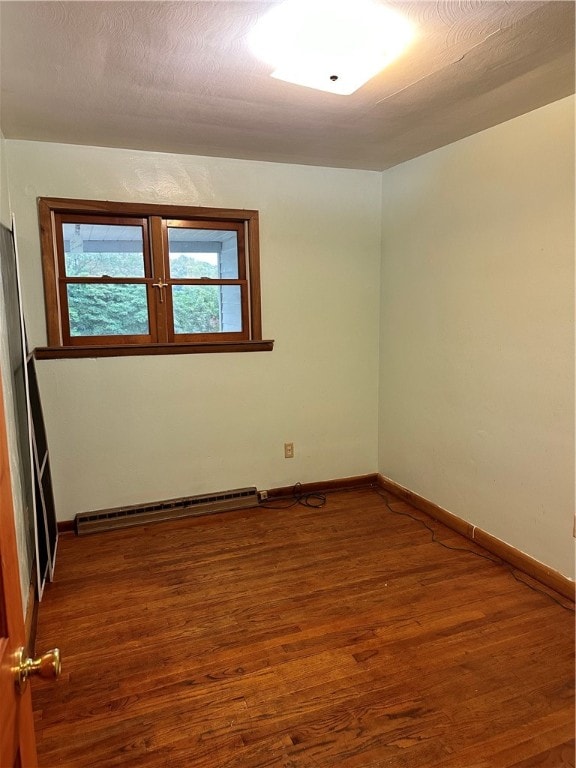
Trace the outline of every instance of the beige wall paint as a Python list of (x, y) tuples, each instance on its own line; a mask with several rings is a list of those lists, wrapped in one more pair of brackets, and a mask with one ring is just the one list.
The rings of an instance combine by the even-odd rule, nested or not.
[[(30, 583), (33, 542), (29, 538), (21, 490), (17, 429), (15, 411), (15, 398), (9, 358), (7, 323), (3, 300), (0, 304), (0, 367), (2, 374), (3, 391), (7, 428), (8, 445), (9, 449), (16, 535), (19, 561), (23, 608), (25, 609), (28, 595), (28, 588)], [(0, 222), (10, 230), (12, 226), (7, 172), (5, 139), (0, 132)], [(0, 299), (3, 295), (2, 275), (0, 271)]]
[(11, 219), (10, 202), (7, 169), (6, 149), (5, 138), (0, 131), (0, 222), (9, 229), (11, 226)]
[(383, 246), (380, 355), (380, 472), (572, 578), (574, 574), (574, 195), (574, 98), (565, 99), (383, 173)]
[[(377, 463), (377, 410), (381, 181), (378, 173), (27, 142), (7, 141), (12, 202), (17, 217), (27, 323), (32, 347), (46, 343), (36, 197), (51, 196), (249, 208), (260, 210), (264, 337), (276, 339), (273, 353), (228, 354), (47, 361), (38, 364), (49, 441), (58, 515), (62, 521), (81, 511), (251, 485), (265, 488), (373, 472)], [(295, 459), (283, 459), (283, 442), (295, 443)]]

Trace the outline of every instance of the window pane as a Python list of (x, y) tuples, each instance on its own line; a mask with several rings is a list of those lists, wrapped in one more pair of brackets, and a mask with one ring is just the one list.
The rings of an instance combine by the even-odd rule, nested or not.
[(65, 223), (63, 229), (66, 275), (70, 277), (145, 277), (142, 227), (136, 226), (79, 224)]
[(240, 332), (242, 329), (241, 296), (240, 285), (211, 286), (197, 286), (173, 285), (172, 289), (174, 320), (174, 329), (176, 334)]
[(71, 336), (126, 335), (138, 335), (149, 334), (149, 327), (146, 285), (72, 284), (67, 287)]
[(170, 276), (174, 278), (213, 278), (238, 279), (238, 254), (237, 231), (180, 228), (168, 227), (170, 266)]

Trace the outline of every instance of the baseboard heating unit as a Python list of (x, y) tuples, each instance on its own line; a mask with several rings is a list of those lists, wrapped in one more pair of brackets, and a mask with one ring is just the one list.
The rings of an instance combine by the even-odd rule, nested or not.
[(76, 533), (80, 536), (88, 534), (192, 516), (198, 516), (258, 506), (257, 488), (249, 487), (217, 493), (194, 496), (90, 512), (78, 513), (75, 518)]

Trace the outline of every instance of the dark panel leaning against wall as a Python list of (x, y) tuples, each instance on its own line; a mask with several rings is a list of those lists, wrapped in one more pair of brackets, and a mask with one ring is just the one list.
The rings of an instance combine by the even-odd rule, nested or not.
[(6, 321), (7, 335), (7, 343), (14, 396), (14, 418), (17, 426), (18, 446), (18, 460), (20, 468), (20, 495), (25, 512), (28, 571), (31, 571), (35, 545), (32, 471), (29, 442), (29, 428), (27, 404), (25, 370), (26, 364), (22, 334), (15, 248), (12, 232), (0, 224), (0, 266), (3, 290), (1, 298)]

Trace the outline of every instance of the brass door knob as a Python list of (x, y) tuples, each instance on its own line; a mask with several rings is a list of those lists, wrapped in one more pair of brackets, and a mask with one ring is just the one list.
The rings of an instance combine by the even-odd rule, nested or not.
[(17, 688), (21, 694), (24, 691), (28, 677), (32, 675), (36, 675), (44, 679), (55, 679), (60, 675), (61, 667), (60, 652), (58, 648), (53, 649), (35, 659), (24, 656), (25, 648), (20, 648), (17, 653), (16, 660), (15, 675)]

